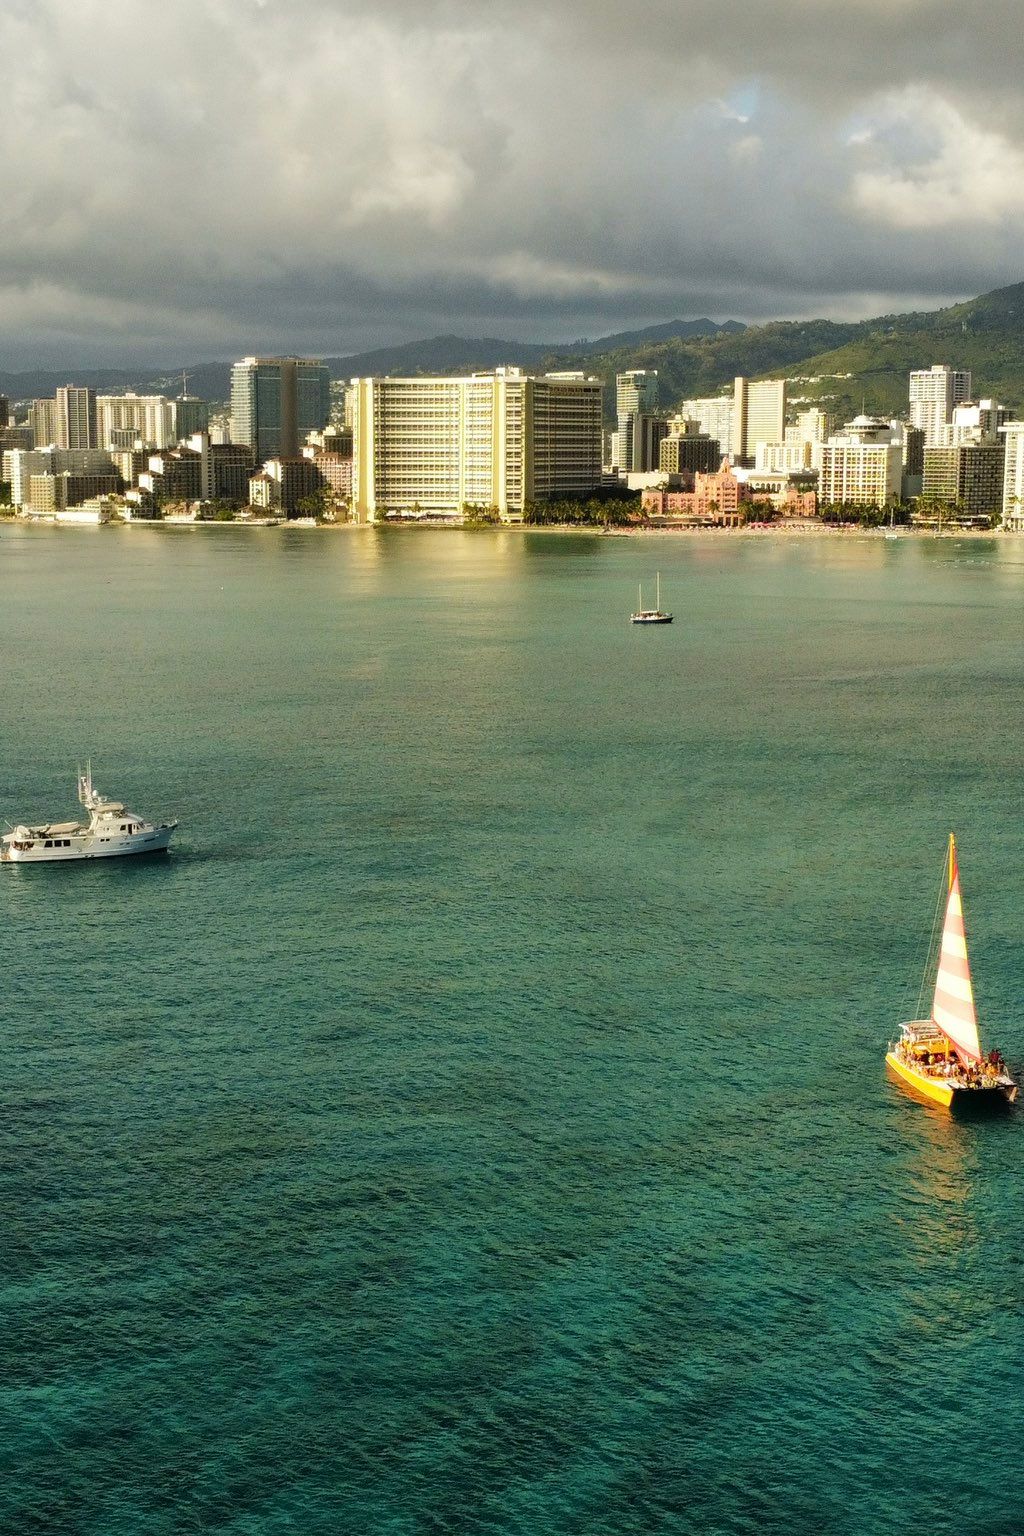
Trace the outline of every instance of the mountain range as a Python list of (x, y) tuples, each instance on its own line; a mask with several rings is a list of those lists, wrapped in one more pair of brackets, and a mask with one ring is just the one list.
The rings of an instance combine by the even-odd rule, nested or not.
[[(908, 372), (942, 362), (973, 370), (975, 395), (993, 396), (1014, 409), (1024, 404), (1024, 282), (941, 310), (890, 315), (849, 323), (826, 320), (790, 321), (746, 326), (736, 321), (676, 320), (638, 330), (558, 345), (448, 335), (363, 353), (325, 359), (333, 378), (389, 373), (455, 373), (515, 363), (533, 370), (581, 367), (602, 377), (611, 390), (616, 372), (638, 367), (658, 369), (662, 404), (670, 408), (687, 396), (718, 393), (740, 373), (753, 378), (784, 374), (792, 381), (791, 396), (824, 403), (840, 418), (866, 408), (890, 414), (906, 407)], [(179, 392), (181, 370), (125, 369), (76, 370), (72, 381), (105, 391)], [(57, 385), (72, 380), (68, 372), (0, 373), (0, 391), (17, 400), (52, 394)], [(231, 364), (217, 362), (188, 367), (190, 392), (215, 401), (228, 399)]]

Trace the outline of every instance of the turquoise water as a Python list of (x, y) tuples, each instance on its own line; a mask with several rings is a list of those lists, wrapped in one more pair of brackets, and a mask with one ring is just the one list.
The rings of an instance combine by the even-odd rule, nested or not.
[[(630, 539), (442, 531), (39, 530), (0, 526), (0, 812), (15, 820), (73, 815), (74, 764), (90, 753), (98, 786), (145, 812), (182, 818), (175, 852), (166, 861), (0, 870), (4, 962), (0, 1276), (0, 1530), (105, 1536), (492, 1533), (508, 1536), (622, 1536), (626, 1533), (1017, 1533), (1024, 1349), (1019, 1115), (966, 1124), (912, 1102), (886, 1078), (881, 1055), (893, 1021), (913, 1010), (948, 828), (957, 829), (982, 1028), (1017, 1066), (1024, 1062), (1024, 835), (1020, 809), (1024, 543), (668, 536)], [(637, 581), (658, 569), (675, 625), (645, 632), (626, 624)]]

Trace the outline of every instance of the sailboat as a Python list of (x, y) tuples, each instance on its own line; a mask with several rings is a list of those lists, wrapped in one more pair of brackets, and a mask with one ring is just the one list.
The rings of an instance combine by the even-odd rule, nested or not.
[(642, 584), (640, 584), (638, 610), (632, 614), (630, 622), (634, 624), (665, 624), (673, 622), (673, 614), (662, 611), (660, 601), (660, 571), (656, 578), (656, 603), (654, 609), (644, 609), (643, 600)]
[(977, 1023), (968, 958), (955, 838), (950, 834), (945, 879), (948, 889), (930, 1019), (902, 1023), (900, 1038), (889, 1045), (885, 1061), (901, 1079), (931, 1101), (950, 1108), (1017, 1099), (1018, 1087), (998, 1051), (983, 1053)]

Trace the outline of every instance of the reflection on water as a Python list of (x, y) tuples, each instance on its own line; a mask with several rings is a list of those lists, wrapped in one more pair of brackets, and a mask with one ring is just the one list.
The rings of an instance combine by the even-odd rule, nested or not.
[(598, 532), (581, 534), (537, 531), (510, 535), (520, 543), (524, 556), (529, 559), (541, 557), (562, 558), (595, 557), (601, 555), (603, 547), (611, 541), (602, 537)]

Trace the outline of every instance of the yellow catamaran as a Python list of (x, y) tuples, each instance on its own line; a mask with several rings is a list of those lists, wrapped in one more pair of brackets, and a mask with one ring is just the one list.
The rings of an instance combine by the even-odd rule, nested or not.
[(1019, 1089), (997, 1050), (983, 1054), (977, 1022), (969, 967), (955, 839), (950, 834), (947, 869), (948, 893), (930, 1019), (902, 1023), (900, 1038), (889, 1045), (885, 1061), (902, 1080), (931, 1101), (950, 1108), (994, 1101), (1014, 1101)]

